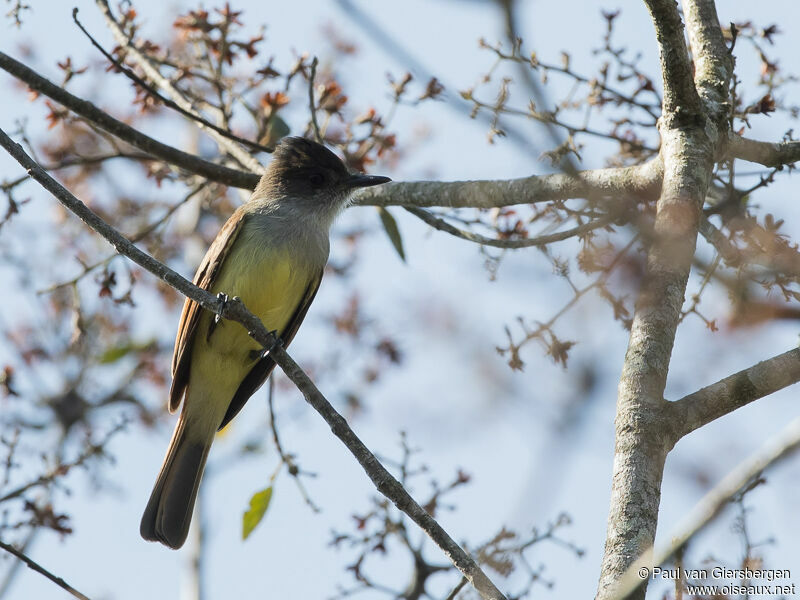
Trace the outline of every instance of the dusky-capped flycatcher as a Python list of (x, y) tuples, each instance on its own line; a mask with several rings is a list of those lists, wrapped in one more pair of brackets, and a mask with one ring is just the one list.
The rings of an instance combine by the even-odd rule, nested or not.
[[(351, 174), (337, 156), (319, 143), (293, 136), (278, 143), (270, 163), (249, 201), (236, 210), (220, 230), (197, 270), (193, 283), (213, 293), (240, 297), (247, 307), (261, 319), (267, 330), (275, 331), (286, 346), (291, 342), (317, 292), (329, 254), (329, 231), (335, 216), (344, 208), (354, 189), (391, 181), (387, 177)], [(205, 463), (216, 432), (230, 421), (268, 377), (276, 364), (238, 323), (221, 321), (190, 299), (185, 300), (172, 359), (173, 380), (169, 395), (169, 412), (176, 412), (183, 398), (183, 407), (140, 525), (140, 533), (146, 540), (158, 541), (177, 550), (185, 541)]]

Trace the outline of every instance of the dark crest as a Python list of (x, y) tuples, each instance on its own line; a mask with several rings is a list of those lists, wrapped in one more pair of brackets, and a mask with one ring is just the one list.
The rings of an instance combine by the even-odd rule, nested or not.
[(349, 173), (342, 161), (330, 150), (317, 142), (301, 137), (286, 137), (281, 140), (275, 150), (270, 168), (285, 173), (294, 174), (317, 168), (325, 169), (338, 174), (342, 177), (346, 177)]
[(321, 190), (332, 190), (340, 186), (350, 175), (344, 164), (331, 150), (320, 144), (302, 137), (286, 137), (277, 146), (267, 171), (259, 185), (259, 189), (267, 193), (294, 196), (312, 196)]
[(344, 202), (351, 191), (355, 188), (375, 185), (389, 181), (387, 177), (351, 174), (339, 157), (323, 145), (303, 137), (288, 137), (281, 140), (274, 151), (272, 160), (256, 191), (256, 196), (270, 198), (291, 197), (295, 199), (306, 198), (322, 199), (331, 202)]

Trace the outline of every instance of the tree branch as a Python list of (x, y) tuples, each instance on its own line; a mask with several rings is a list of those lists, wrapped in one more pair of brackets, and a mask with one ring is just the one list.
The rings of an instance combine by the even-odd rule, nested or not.
[(173, 84), (151, 63), (150, 59), (140, 52), (120, 27), (109, 7), (107, 0), (95, 0), (100, 9), (111, 32), (117, 42), (131, 58), (155, 84), (171, 97), (173, 101), (185, 111), (199, 118), (192, 121), (214, 139), (219, 147), (223, 149), (238, 161), (242, 166), (255, 173), (263, 174), (264, 168), (256, 159), (227, 137), (208, 127), (202, 121), (202, 116)]
[(308, 85), (309, 107), (310, 113), (310, 117), (315, 140), (320, 144), (324, 143), (323, 136), (321, 135), (320, 128), (317, 117), (317, 110), (314, 97), (315, 91), (315, 83), (318, 60), (316, 56), (312, 60), (310, 67), (310, 71)]
[(684, 124), (697, 124), (703, 113), (699, 97), (693, 81), (693, 68), (686, 50), (684, 39), (684, 28), (674, 0), (644, 0), (650, 13), (655, 29), (658, 46), (664, 90), (662, 117), (669, 129)]
[(111, 134), (154, 157), (220, 183), (253, 191), (259, 180), (259, 175), (222, 166), (205, 160), (162, 143), (140, 132), (126, 124), (114, 118), (91, 103), (75, 96), (43, 77), (28, 67), (0, 51), (0, 68), (27, 84), (31, 89), (47, 96)]
[(505, 600), (503, 596), (477, 564), (449, 535), (408, 493), (403, 487), (386, 469), (350, 428), (346, 421), (333, 407), (255, 315), (248, 311), (243, 302), (235, 298), (222, 302), (211, 293), (196, 286), (165, 265), (140, 250), (63, 187), (26, 154), (20, 145), (14, 142), (0, 128), (0, 145), (27, 170), (30, 176), (38, 182), (67, 208), (108, 241), (119, 253), (124, 255), (206, 309), (226, 319), (236, 321), (245, 327), (252, 338), (268, 349), (271, 357), (303, 394), (306, 400), (322, 417), (357, 460), (378, 490), (421, 527), (444, 552), (448, 558), (471, 583), (485, 600)]
[(729, 156), (756, 163), (769, 167), (775, 167), (790, 164), (800, 160), (800, 141), (788, 141), (777, 143), (758, 141), (745, 138), (736, 134), (730, 134), (727, 151)]
[[(685, 46), (682, 23), (674, 0), (645, 0), (655, 28), (665, 91), (660, 129), (664, 175), (644, 277), (638, 298), (619, 386), (615, 427), (615, 449), (611, 499), (605, 547), (597, 598), (603, 600), (613, 597), (619, 580), (627, 571), (632, 561), (653, 544), (657, 525), (664, 465), (673, 440), (669, 432), (667, 405), (663, 395), (695, 247), (701, 211), (709, 184), (715, 151), (720, 139), (716, 131), (706, 131), (707, 118), (694, 85), (692, 69)], [(644, 600), (646, 585), (642, 585), (632, 598)]]
[(660, 158), (654, 158), (638, 166), (580, 171), (574, 176), (562, 173), (505, 180), (491, 180), (444, 182), (429, 181), (397, 182), (371, 188), (366, 188), (356, 196), (354, 204), (361, 206), (397, 206), (470, 208), (490, 208), (576, 198), (593, 198), (629, 196), (646, 199), (656, 198), (660, 190), (663, 171)]
[(616, 217), (606, 216), (593, 219), (589, 222), (564, 231), (538, 236), (531, 238), (510, 240), (492, 238), (458, 228), (422, 209), (408, 206), (404, 209), (416, 216), (435, 229), (446, 232), (458, 238), (482, 245), (507, 249), (517, 249), (536, 246), (540, 246), (582, 235), (599, 228), (609, 225), (615, 221)]
[(669, 404), (669, 418), (675, 425), (675, 442), (696, 429), (749, 403), (800, 381), (800, 349), (795, 348), (745, 369)]
[(186, 117), (201, 124), (222, 136), (257, 151), (271, 153), (275, 148), (269, 148), (258, 143), (236, 135), (225, 129), (210, 122), (198, 114), (186, 110), (170, 99), (163, 96), (124, 64), (117, 60), (103, 48), (85, 28), (77, 18), (78, 8), (74, 6), (72, 16), (75, 23), (86, 36), (95, 48), (120, 72), (136, 85), (160, 101), (165, 105)]
[[(654, 158), (638, 166), (581, 171), (575, 176), (555, 174), (502, 181), (474, 181), (440, 182), (433, 181), (397, 182), (375, 188), (367, 188), (356, 197), (354, 204), (360, 206), (380, 206), (457, 207), (489, 208), (583, 197), (617, 196), (628, 195), (645, 199), (655, 198), (659, 192), (662, 174), (660, 159)], [(0, 52), (0, 68), (27, 84), (30, 88), (47, 96), (111, 134), (156, 158), (225, 185), (250, 190), (258, 184), (259, 175), (215, 164), (157, 141), (109, 115), (93, 104), (73, 95), (6, 54)]]
[(90, 600), (89, 598), (71, 586), (63, 579), (55, 575), (41, 566), (26, 555), (19, 551), (11, 545), (4, 542), (0, 541), (0, 548), (11, 554), (26, 564), (31, 569), (43, 575), (70, 594), (74, 597), (80, 600)]
[(726, 45), (717, 17), (714, 0), (682, 0), (683, 11), (687, 22), (687, 27), (694, 64), (694, 80), (698, 91), (705, 101), (706, 109), (718, 125), (723, 124), (728, 116), (730, 109), (728, 86), (733, 70), (733, 59)]
[[(697, 503), (680, 524), (665, 538), (671, 541), (665, 546), (656, 550), (651, 547), (632, 563), (629, 569), (621, 579), (612, 596), (613, 600), (622, 600), (629, 597), (630, 593), (642, 584), (651, 576), (653, 568), (663, 564), (692, 538), (708, 525), (733, 497), (749, 483), (763, 472), (800, 447), (800, 418), (796, 418), (778, 435), (771, 438), (755, 452), (731, 471)], [(639, 571), (647, 568), (647, 573), (643, 579)]]

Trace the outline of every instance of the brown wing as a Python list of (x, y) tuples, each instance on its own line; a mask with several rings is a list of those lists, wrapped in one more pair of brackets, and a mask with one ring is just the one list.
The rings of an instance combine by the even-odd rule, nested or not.
[[(225, 427), (229, 421), (235, 417), (247, 401), (263, 384), (275, 366), (274, 360), (267, 356), (257, 362), (242, 381), (231, 402), (219, 428)], [(322, 276), (322, 270), (309, 282), (304, 294), (303, 298), (283, 331), (279, 333), (285, 347), (289, 345), (306, 315), (319, 287)]]
[[(202, 309), (197, 303), (187, 298), (181, 315), (172, 360), (172, 371), (173, 379), (169, 395), (169, 410), (174, 413), (179, 406), (189, 379), (189, 370), (192, 347)], [(210, 247), (196, 272), (193, 282), (202, 289), (209, 290), (212, 286), (221, 266), (233, 245), (247, 217), (240, 206), (223, 226)]]

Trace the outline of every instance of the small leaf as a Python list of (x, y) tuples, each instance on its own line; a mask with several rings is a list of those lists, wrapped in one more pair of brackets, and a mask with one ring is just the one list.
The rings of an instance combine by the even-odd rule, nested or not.
[(130, 353), (148, 349), (154, 342), (150, 341), (145, 343), (129, 343), (110, 348), (100, 355), (98, 359), (99, 364), (109, 364), (114, 363), (125, 357)]
[(261, 145), (271, 146), (275, 145), (278, 141), (290, 133), (290, 129), (288, 125), (280, 116), (273, 114), (269, 119), (266, 125), (265, 131), (260, 141)]
[(271, 486), (254, 494), (251, 498), (249, 504), (249, 509), (244, 513), (242, 523), (243, 527), (242, 534), (242, 540), (247, 539), (248, 537), (263, 518), (269, 505), (271, 499), (273, 488)]
[(379, 216), (380, 216), (382, 224), (389, 238), (402, 261), (405, 262), (405, 256), (402, 239), (396, 220), (389, 211), (382, 207), (378, 207)]

